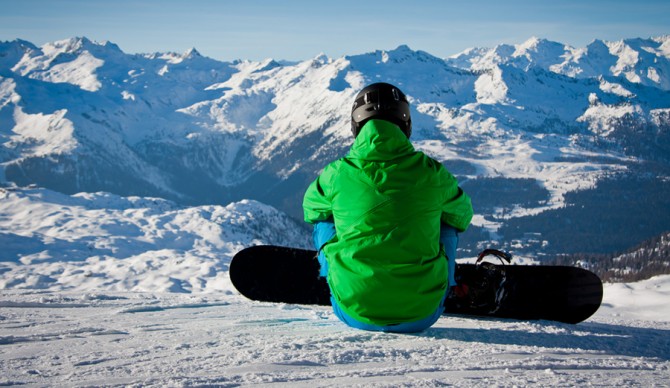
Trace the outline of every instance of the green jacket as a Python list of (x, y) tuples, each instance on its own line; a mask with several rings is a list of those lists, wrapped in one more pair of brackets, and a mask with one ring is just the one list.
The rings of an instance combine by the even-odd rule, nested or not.
[(363, 323), (383, 325), (421, 320), (434, 313), (445, 294), (447, 283), (447, 262), (439, 241), (440, 221), (463, 231), (469, 226), (473, 213), (470, 198), (459, 188), (456, 179), (439, 163), (419, 151), (415, 151), (410, 141), (396, 125), (382, 120), (369, 120), (361, 130), (347, 156), (328, 165), (321, 174), (308, 188), (303, 201), (305, 220), (310, 223), (334, 219), (336, 236), (323, 247), (329, 265), (328, 282), (335, 300), (345, 313)]

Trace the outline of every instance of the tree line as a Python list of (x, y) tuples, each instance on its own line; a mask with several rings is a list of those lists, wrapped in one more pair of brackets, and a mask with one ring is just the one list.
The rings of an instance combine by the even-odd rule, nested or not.
[(549, 265), (565, 265), (582, 267), (595, 273), (605, 282), (634, 282), (647, 279), (657, 275), (670, 274), (670, 232), (666, 232), (640, 244), (627, 252), (619, 254), (565, 254), (556, 256), (542, 263)]

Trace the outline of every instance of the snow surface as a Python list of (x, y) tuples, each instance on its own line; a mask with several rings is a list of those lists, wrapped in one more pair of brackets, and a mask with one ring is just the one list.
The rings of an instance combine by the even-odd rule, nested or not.
[(445, 385), (468, 386), (667, 386), (670, 382), (670, 311), (667, 300), (670, 290), (670, 275), (631, 285), (606, 285), (604, 307), (584, 324), (572, 325), (543, 321), (529, 322), (443, 316), (431, 329), (417, 335), (381, 334), (350, 329), (338, 321), (328, 308), (252, 302), (232, 293), (191, 294), (122, 292), (67, 292), (15, 290), (3, 291), (0, 299), (0, 385), (60, 386), (232, 386), (253, 384), (303, 386), (432, 386)]
[(306, 232), (281, 212), (255, 201), (244, 201), (224, 206), (183, 207), (157, 198), (121, 197), (105, 193), (85, 193), (69, 196), (44, 189), (11, 187), (0, 191), (0, 360), (0, 385), (59, 386), (220, 386), (254, 385), (327, 386), (530, 386), (667, 386), (670, 382), (670, 275), (632, 284), (606, 284), (603, 306), (593, 317), (577, 326), (540, 320), (532, 322), (444, 316), (430, 329), (417, 335), (371, 333), (348, 328), (337, 320), (328, 308), (252, 302), (236, 293), (226, 273), (231, 255), (244, 246), (259, 244), (307, 245)]

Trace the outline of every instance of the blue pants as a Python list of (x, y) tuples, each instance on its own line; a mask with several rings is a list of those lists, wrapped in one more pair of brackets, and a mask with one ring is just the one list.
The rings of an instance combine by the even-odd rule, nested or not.
[[(334, 314), (342, 321), (351, 327), (364, 330), (373, 331), (408, 333), (418, 332), (426, 329), (434, 324), (442, 314), (444, 299), (436, 311), (429, 317), (416, 321), (383, 326), (368, 324), (360, 322), (349, 316), (340, 308), (335, 299), (331, 297), (331, 303), (333, 307)], [(321, 267), (319, 275), (322, 277), (327, 277), (328, 271), (328, 264), (322, 249), (323, 245), (336, 235), (335, 227), (333, 222), (326, 221), (315, 224), (313, 234), (313, 241), (316, 249), (319, 250), (317, 257)], [(458, 243), (458, 233), (456, 229), (446, 225), (442, 225), (440, 233), (440, 241), (444, 247), (448, 260), (448, 288), (456, 285), (454, 276), (456, 251)]]

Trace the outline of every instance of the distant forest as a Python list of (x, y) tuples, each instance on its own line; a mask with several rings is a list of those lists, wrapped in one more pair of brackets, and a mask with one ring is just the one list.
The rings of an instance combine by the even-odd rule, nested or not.
[(648, 279), (654, 276), (665, 274), (670, 274), (670, 231), (648, 240), (627, 252), (622, 254), (575, 254), (559, 255), (542, 263), (548, 265), (567, 265), (585, 268), (595, 273), (605, 282), (633, 282)]
[[(594, 188), (581, 191), (570, 192), (565, 195), (566, 207), (546, 211), (537, 215), (514, 218), (506, 221), (498, 231), (505, 241), (522, 238), (525, 233), (533, 232), (541, 234), (542, 238), (550, 243), (544, 252), (550, 254), (577, 254), (581, 252), (589, 252), (599, 254), (608, 254), (612, 252), (624, 252), (634, 245), (670, 230), (670, 182), (658, 177), (667, 175), (668, 171), (664, 168), (662, 173), (657, 173), (650, 162), (642, 166), (631, 166), (627, 175), (617, 175), (599, 181)], [(655, 173), (644, 172), (643, 167)]]
[[(471, 197), (475, 212), (490, 221), (501, 223), (494, 235), (487, 229), (474, 225), (460, 236), (459, 248), (463, 252), (463, 256), (474, 255), (486, 247), (495, 247), (541, 257), (564, 254), (572, 255), (586, 252), (607, 257), (614, 252), (624, 252), (639, 243), (670, 230), (670, 180), (663, 178), (670, 175), (670, 168), (658, 163), (647, 162), (639, 164), (630, 163), (625, 171), (608, 173), (591, 188), (569, 192), (564, 195), (565, 204), (561, 207), (548, 210), (539, 213), (510, 218), (506, 215), (515, 208), (533, 209), (546, 205), (551, 198), (550, 192), (542, 183), (533, 179), (496, 177), (462, 178), (461, 188)], [(467, 165), (450, 163), (450, 167), (466, 171)], [(519, 241), (526, 246), (519, 247)]]

